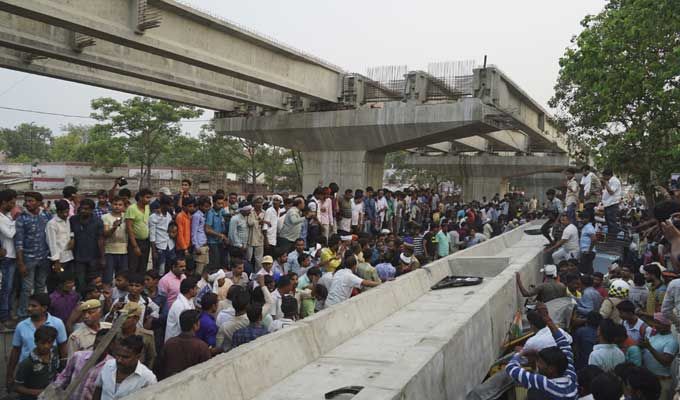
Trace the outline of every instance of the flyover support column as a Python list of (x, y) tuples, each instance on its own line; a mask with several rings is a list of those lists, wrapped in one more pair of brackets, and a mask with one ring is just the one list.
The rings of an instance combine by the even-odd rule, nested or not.
[(483, 197), (490, 199), (494, 196), (495, 193), (499, 193), (502, 197), (508, 190), (509, 186), (508, 180), (500, 176), (495, 177), (481, 176), (483, 177), (476, 176), (478, 177), (464, 177), (458, 181), (462, 187), (462, 196), (464, 200), (469, 202), (474, 200), (481, 201)]
[(539, 173), (520, 177), (515, 177), (510, 179), (510, 186), (512, 189), (525, 192), (525, 195), (529, 198), (535, 195), (540, 204), (544, 203), (546, 200), (545, 192), (550, 189), (559, 189), (563, 190), (566, 185), (566, 177), (561, 173)]
[(320, 183), (325, 186), (332, 182), (337, 183), (342, 191), (346, 189), (364, 189), (368, 186), (373, 186), (377, 190), (382, 184), (385, 157), (385, 153), (365, 151), (302, 151), (303, 169), (303, 193), (307, 194), (312, 192)]

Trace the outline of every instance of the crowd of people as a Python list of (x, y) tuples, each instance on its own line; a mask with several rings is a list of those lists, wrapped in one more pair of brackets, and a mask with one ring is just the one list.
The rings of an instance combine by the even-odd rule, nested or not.
[[(75, 187), (64, 187), (63, 198), (48, 204), (38, 192), (23, 192), (21, 207), (13, 190), (0, 190), (0, 274), (0, 322), (4, 329), (14, 330), (7, 375), (8, 388), (27, 400), (37, 397), (48, 385), (64, 389), (80, 375), (86, 376), (71, 395), (72, 399), (117, 399), (268, 334), (288, 327), (300, 320), (450, 254), (475, 245), (536, 218), (547, 219), (539, 231), (549, 240), (543, 252), (553, 261), (544, 268), (545, 282), (527, 288), (517, 275), (519, 293), (538, 302), (526, 317), (535, 334), (507, 365), (507, 375), (528, 388), (535, 399), (618, 399), (625, 390), (627, 399), (670, 399), (676, 390), (678, 343), (673, 326), (680, 327), (680, 280), (673, 281), (680, 266), (679, 202), (665, 201), (649, 211), (624, 195), (621, 183), (608, 169), (599, 177), (585, 166), (580, 184), (573, 169), (567, 169), (565, 190), (548, 190), (545, 203), (513, 193), (464, 204), (450, 194), (412, 187), (401, 191), (367, 188), (341, 192), (336, 184), (316, 188), (308, 197), (283, 193), (266, 196), (227, 194), (219, 190), (209, 196), (193, 194), (190, 180), (182, 181), (180, 191), (141, 189), (134, 195), (117, 180), (110, 192), (100, 191), (95, 200), (80, 195)], [(628, 243), (621, 257), (603, 273), (596, 269), (596, 243)], [(554, 323), (545, 305), (566, 297), (574, 305), (569, 324)], [(119, 317), (124, 321), (112, 340), (107, 335)], [(97, 357), (92, 368), (83, 370), (91, 357)]]
[[(219, 190), (209, 196), (191, 193), (192, 181), (182, 180), (180, 190), (175, 193), (164, 187), (156, 193), (144, 188), (133, 194), (119, 178), (111, 190), (98, 192), (95, 200), (81, 195), (75, 187), (65, 187), (59, 200), (47, 202), (39, 192), (24, 192), (20, 200), (14, 190), (0, 190), (0, 270), (2, 282), (0, 293), (0, 322), (5, 330), (14, 330), (6, 377), (8, 388), (24, 399), (34, 399), (49, 385), (64, 389), (80, 375), (87, 375), (70, 397), (74, 399), (117, 399), (267, 334), (292, 326), (296, 321), (459, 250), (473, 246), (518, 225), (535, 215), (538, 200), (524, 201), (511, 195), (465, 204), (435, 190), (411, 188), (395, 192), (370, 188), (340, 192), (336, 184), (320, 187), (307, 197), (285, 193), (266, 196), (227, 194)], [(113, 322), (124, 316), (124, 321), (114, 341), (105, 340)], [(83, 370), (89, 359), (97, 356), (93, 369)]]
[[(516, 350), (504, 372), (517, 383), (529, 389), (529, 399), (650, 400), (680, 398), (678, 333), (680, 329), (680, 257), (680, 204), (676, 193), (666, 193), (669, 198), (658, 203), (650, 210), (623, 195), (621, 182), (607, 169), (599, 177), (588, 167), (584, 167), (581, 182), (577, 182), (574, 169), (567, 170), (565, 195), (563, 200), (557, 198), (553, 189), (547, 193), (546, 211), (547, 221), (541, 229), (548, 241), (544, 250), (547, 259), (555, 264), (545, 264), (543, 282), (526, 288), (518, 272), (516, 278), (518, 289), (523, 296), (530, 298), (525, 316), (534, 335)], [(610, 263), (605, 256), (598, 262), (596, 247), (604, 243), (603, 254), (617, 247), (621, 250), (618, 259)], [(567, 318), (561, 318), (558, 305), (566, 303), (570, 306)]]

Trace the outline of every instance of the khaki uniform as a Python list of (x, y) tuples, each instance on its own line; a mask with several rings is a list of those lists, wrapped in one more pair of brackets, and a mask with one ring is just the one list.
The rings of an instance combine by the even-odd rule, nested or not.
[[(68, 358), (70, 359), (75, 352), (85, 350), (93, 350), (94, 342), (96, 337), (97, 331), (91, 329), (87, 326), (78, 329), (69, 336), (67, 345), (68, 351)], [(113, 324), (106, 322), (100, 322), (100, 329), (110, 329)]]

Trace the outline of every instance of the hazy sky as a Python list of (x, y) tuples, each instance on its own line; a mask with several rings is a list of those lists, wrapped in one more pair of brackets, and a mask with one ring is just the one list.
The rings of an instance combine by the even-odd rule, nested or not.
[[(604, 0), (488, 0), (484, 1), (434, 0), (407, 1), (403, 0), (295, 0), (291, 1), (271, 0), (186, 0), (185, 2), (251, 28), (297, 48), (313, 54), (353, 72), (365, 72), (367, 67), (393, 64), (408, 65), (410, 69), (425, 69), (429, 62), (475, 59), (479, 64), (487, 54), (489, 64), (497, 65), (544, 107), (552, 94), (559, 67), (558, 61), (573, 35), (579, 32), (581, 19), (587, 14), (598, 13), (605, 4)], [(67, 114), (90, 115), (90, 99), (103, 96), (125, 99), (127, 94), (8, 70), (0, 69), (0, 106), (32, 109)], [(33, 122), (50, 127), (56, 134), (65, 123), (86, 123), (92, 121), (0, 110), (0, 127), (11, 127), (23, 122)], [(196, 133), (201, 123), (184, 123), (185, 130)]]

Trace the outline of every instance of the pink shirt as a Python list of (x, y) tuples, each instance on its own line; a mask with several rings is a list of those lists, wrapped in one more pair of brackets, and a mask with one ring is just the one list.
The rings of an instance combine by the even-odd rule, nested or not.
[(181, 281), (187, 277), (183, 274), (179, 279), (174, 273), (170, 272), (164, 275), (160, 280), (158, 286), (159, 291), (166, 295), (167, 299), (167, 307), (169, 310), (179, 294), (180, 286)]

